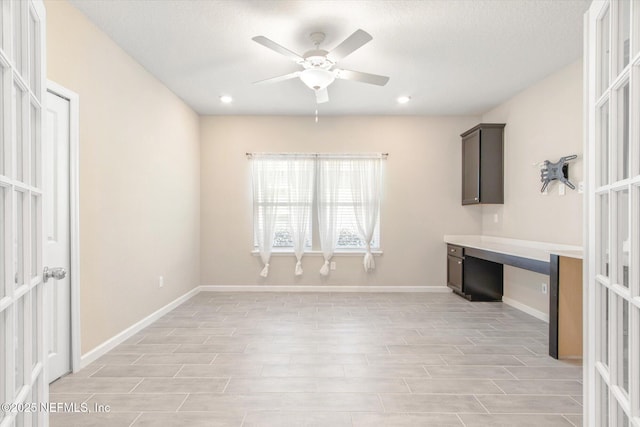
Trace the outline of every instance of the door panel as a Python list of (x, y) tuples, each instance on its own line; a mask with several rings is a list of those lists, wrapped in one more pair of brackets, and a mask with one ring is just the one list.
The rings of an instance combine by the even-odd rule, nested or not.
[(587, 237), (586, 323), (585, 335), (588, 348), (585, 371), (585, 425), (590, 427), (603, 426), (625, 426), (640, 427), (640, 158), (640, 14), (640, 1), (594, 1), (586, 15), (587, 79), (585, 98), (587, 102), (587, 128), (586, 157), (588, 161), (587, 223), (585, 228)]
[[(0, 354), (0, 401), (17, 404), (47, 401), (48, 391), (43, 382), (46, 368), (44, 353), (42, 289), (42, 238), (41, 209), (42, 191), (39, 180), (40, 139), (41, 135), (40, 127), (43, 70), (42, 51), (44, 44), (44, 5), (41, 0), (2, 0), (0, 5), (0, 123), (0, 341), (2, 350)], [(0, 427), (16, 425), (46, 425), (48, 418), (27, 413), (0, 412)]]
[[(49, 267), (61, 267), (70, 272), (69, 207), (69, 134), (70, 101), (48, 91), (47, 96), (47, 108), (45, 120), (44, 163), (43, 167), (44, 205), (43, 212), (45, 227), (45, 239), (44, 256)], [(50, 382), (71, 371), (71, 324), (70, 311), (71, 305), (70, 274), (59, 280), (50, 279), (45, 285), (46, 299), (49, 315), (47, 324), (49, 372), (48, 378)]]
[(479, 203), (480, 193), (480, 129), (464, 138), (462, 142), (463, 172), (463, 204), (472, 204)]

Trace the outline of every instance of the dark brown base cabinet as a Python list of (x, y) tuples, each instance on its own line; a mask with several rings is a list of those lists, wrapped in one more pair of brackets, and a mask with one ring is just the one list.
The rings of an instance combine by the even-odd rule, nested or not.
[(503, 293), (503, 266), (502, 264), (476, 258), (475, 257), (465, 256), (463, 247), (448, 244), (447, 247), (447, 286), (451, 288), (455, 293), (471, 301), (501, 301)]

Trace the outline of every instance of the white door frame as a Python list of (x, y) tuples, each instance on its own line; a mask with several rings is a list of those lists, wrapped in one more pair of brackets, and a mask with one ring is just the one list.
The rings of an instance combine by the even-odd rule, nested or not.
[(50, 80), (47, 80), (47, 91), (68, 100), (70, 105), (69, 118), (69, 136), (70, 140), (69, 163), (70, 229), (70, 268), (71, 308), (71, 368), (73, 373), (78, 372), (81, 367), (80, 303), (80, 232), (79, 223), (80, 219), (79, 212), (79, 95), (72, 91)]

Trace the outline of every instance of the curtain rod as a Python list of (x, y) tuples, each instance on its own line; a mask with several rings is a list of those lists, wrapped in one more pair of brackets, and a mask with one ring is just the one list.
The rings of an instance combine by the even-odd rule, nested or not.
[(315, 157), (320, 157), (324, 156), (329, 157), (370, 157), (379, 156), (385, 160), (389, 155), (389, 153), (256, 153), (246, 152), (245, 154), (247, 158), (251, 158), (255, 155), (267, 155), (280, 156), (293, 155)]

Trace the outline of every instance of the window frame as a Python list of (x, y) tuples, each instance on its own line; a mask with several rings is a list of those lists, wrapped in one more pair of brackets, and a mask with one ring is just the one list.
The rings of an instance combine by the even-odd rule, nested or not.
[[(320, 246), (318, 216), (318, 206), (317, 189), (316, 185), (318, 176), (317, 162), (314, 168), (314, 180), (313, 193), (310, 218), (310, 234), (308, 237), (309, 245), (305, 245), (304, 250), (305, 255), (322, 255), (322, 251)], [(379, 158), (386, 159), (387, 154), (324, 154), (315, 153), (311, 154), (303, 154), (316, 159), (329, 158), (347, 161), (354, 158)], [(381, 221), (382, 215), (381, 211), (382, 203), (382, 197), (378, 209), (378, 216), (374, 233), (373, 244), (371, 246), (371, 253), (375, 255), (382, 255)], [(336, 246), (334, 249), (334, 255), (361, 255), (366, 253), (366, 247), (344, 246)], [(252, 199), (252, 233), (253, 239), (252, 254), (259, 255), (256, 232), (257, 230), (257, 218), (254, 216), (257, 210)], [(272, 256), (294, 255), (294, 246), (277, 246), (273, 245), (271, 249)], [(274, 159), (280, 158), (285, 159), (291, 156), (299, 156), (302, 154), (294, 153), (281, 153), (271, 154), (261, 153), (260, 156), (273, 156)], [(348, 207), (356, 205), (352, 202), (337, 202), (338, 207), (344, 206)], [(252, 157), (252, 153), (247, 153), (248, 158)], [(267, 201), (260, 204), (267, 205)], [(289, 206), (285, 202), (284, 207)]]

